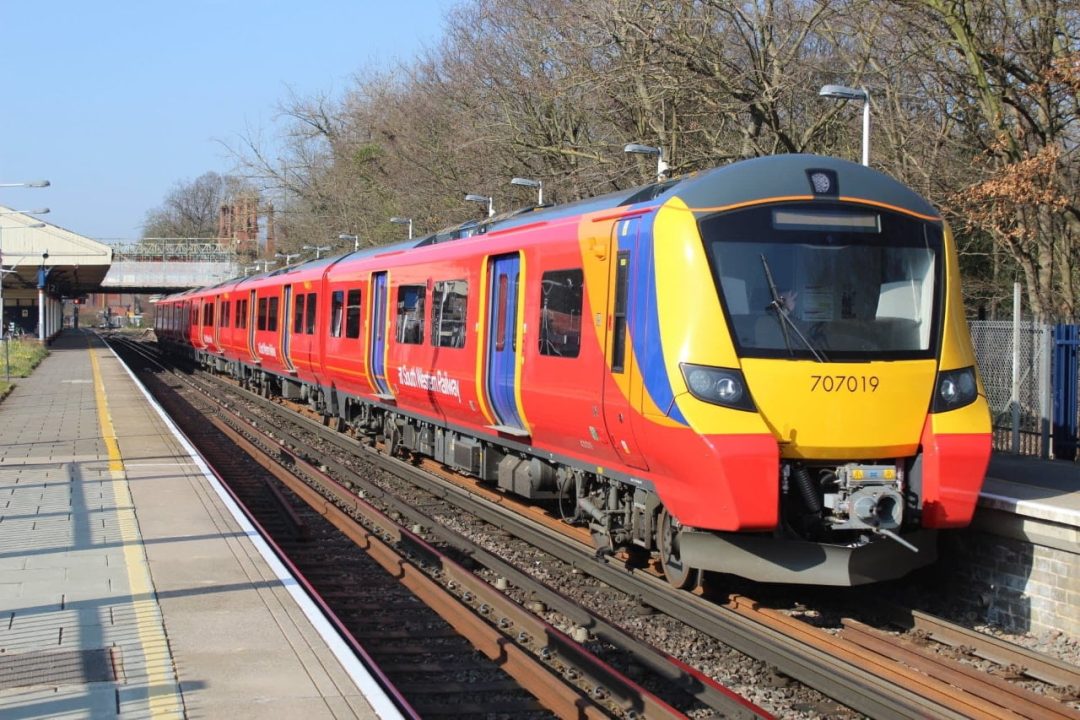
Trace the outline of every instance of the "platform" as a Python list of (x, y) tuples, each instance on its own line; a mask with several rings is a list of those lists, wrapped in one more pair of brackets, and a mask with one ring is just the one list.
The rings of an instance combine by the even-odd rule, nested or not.
[(958, 593), (970, 607), (973, 616), (1012, 632), (1030, 632), (1050, 637), (1059, 632), (1080, 639), (1080, 465), (1069, 462), (996, 454), (992, 459), (970, 530), (944, 534), (949, 550), (946, 564), (964, 590)]
[(340, 650), (320, 617), (306, 615), (305, 598), (273, 557), (265, 558), (249, 527), (234, 518), (200, 462), (161, 416), (113, 353), (90, 332), (66, 331), (51, 346), (51, 355), (0, 404), (0, 718), (263, 718), (267, 717), (340, 718), (394, 717), (397, 711), (359, 664)]
[[(1011, 536), (1074, 553), (1080, 552), (1080, 464), (1001, 454), (995, 454), (992, 459), (979, 501), (979, 507), (992, 513), (983, 513), (982, 523), (986, 524), (988, 519), (995, 523), (1007, 522), (1012, 529)], [(1000, 525), (995, 528), (998, 532), (1011, 530)], [(1014, 517), (1003, 521), (1002, 514)]]

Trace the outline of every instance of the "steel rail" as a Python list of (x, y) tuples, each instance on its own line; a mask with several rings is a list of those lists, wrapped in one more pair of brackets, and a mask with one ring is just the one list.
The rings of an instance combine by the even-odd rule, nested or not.
[(1019, 685), (917, 646), (911, 641), (899, 638), (854, 620), (845, 619), (840, 637), (892, 662), (900, 662), (927, 677), (919, 682), (926, 687), (962, 698), (972, 697), (984, 700), (991, 704), (991, 712), (998, 712), (997, 717), (1021, 717), (1045, 720), (1080, 720), (1080, 713), (1055, 699), (1029, 690)]
[(954, 648), (963, 647), (975, 656), (1005, 667), (1017, 667), (1028, 677), (1062, 688), (1080, 688), (1080, 668), (1070, 664), (992, 636), (949, 623), (920, 611), (907, 611), (898, 608), (892, 611), (893, 621), (901, 627), (926, 633), (932, 640)]

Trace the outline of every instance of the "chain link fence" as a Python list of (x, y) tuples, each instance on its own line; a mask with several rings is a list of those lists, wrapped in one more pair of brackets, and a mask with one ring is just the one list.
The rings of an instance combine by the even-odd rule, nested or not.
[(1053, 349), (1053, 326), (1024, 321), (1015, 329), (1012, 321), (972, 321), (970, 328), (980, 373), (986, 389), (992, 416), (994, 449), (1029, 455), (1050, 457), (1051, 399), (1051, 360)]

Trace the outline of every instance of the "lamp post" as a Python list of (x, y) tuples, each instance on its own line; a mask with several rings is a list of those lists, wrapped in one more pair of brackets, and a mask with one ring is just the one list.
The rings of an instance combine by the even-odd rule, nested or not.
[(45, 292), (49, 271), (45, 264), (49, 256), (47, 249), (43, 253), (38, 275), (38, 305), (39, 309), (38, 318), (39, 319), (38, 328), (39, 340), (43, 347), (46, 339), (45, 316)]
[(514, 185), (528, 187), (537, 189), (538, 194), (537, 203), (538, 207), (543, 205), (543, 188), (541, 180), (518, 177), (516, 177), (511, 180), (511, 184)]
[(316, 259), (320, 259), (322, 252), (332, 249), (331, 246), (320, 246), (306, 245), (302, 247), (303, 250), (314, 251), (316, 252)]
[(861, 164), (865, 166), (869, 165), (870, 121), (870, 95), (865, 88), (855, 88), (839, 85), (825, 85), (819, 91), (819, 96), (833, 99), (854, 100), (861, 100), (863, 104), (862, 151)]
[(354, 251), (357, 251), (359, 248), (359, 235), (343, 233), (339, 235), (339, 240), (345, 241), (349, 241), (353, 242), (354, 246)]
[(495, 214), (493, 207), (493, 198), (490, 196), (475, 194), (466, 194), (464, 199), (467, 201), (486, 204), (487, 208), (487, 217), (491, 217)]
[(279, 258), (283, 258), (286, 266), (290, 265), (293, 259), (301, 256), (301, 253), (290, 254), (288, 253), (275, 253), (275, 257)]
[(413, 239), (413, 222), (412, 218), (398, 217), (390, 217), (390, 222), (394, 224), (403, 224), (408, 226), (408, 238), (409, 240)]
[(663, 182), (669, 169), (669, 163), (663, 159), (663, 148), (633, 143), (629, 143), (624, 148), (624, 153), (652, 155), (657, 155), (657, 168), (656, 172), (657, 178), (657, 182)]

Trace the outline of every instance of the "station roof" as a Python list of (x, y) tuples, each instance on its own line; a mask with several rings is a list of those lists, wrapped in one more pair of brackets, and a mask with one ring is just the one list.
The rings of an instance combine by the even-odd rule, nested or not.
[[(49, 270), (48, 284), (53, 293), (69, 297), (92, 291), (99, 287), (111, 264), (113, 251), (111, 247), (46, 222), (35, 216), (16, 212), (0, 205), (0, 256), (4, 270), (14, 271), (3, 273), (3, 284), (5, 288), (37, 290), (38, 270), (43, 266)], [(41, 223), (44, 227), (30, 227)]]

